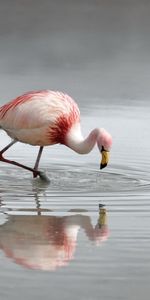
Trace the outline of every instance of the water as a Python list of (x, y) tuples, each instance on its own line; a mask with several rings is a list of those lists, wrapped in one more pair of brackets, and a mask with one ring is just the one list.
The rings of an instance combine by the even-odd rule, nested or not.
[[(83, 131), (85, 135), (95, 126), (104, 126), (112, 133), (114, 143), (111, 153), (111, 161), (108, 167), (103, 171), (99, 171), (99, 154), (96, 148), (88, 156), (81, 156), (62, 146), (47, 147), (43, 155), (40, 166), (50, 179), (50, 184), (37, 179), (32, 179), (31, 174), (26, 171), (1, 163), (0, 190), (0, 256), (1, 260), (0, 279), (0, 294), (2, 299), (20, 299), (20, 294), (23, 299), (39, 299), (43, 297), (52, 297), (52, 299), (100, 299), (142, 299), (148, 299), (150, 270), (149, 254), (150, 244), (149, 224), (150, 210), (150, 182), (149, 178), (150, 168), (150, 161), (148, 147), (149, 139), (149, 108), (146, 103), (141, 107), (136, 102), (133, 108), (124, 105), (106, 106), (95, 103), (90, 111), (81, 106), (83, 112), (82, 121)], [(32, 166), (34, 162), (37, 151), (36, 147), (20, 144), (15, 144), (8, 152), (6, 156)], [(9, 140), (5, 133), (1, 133), (3, 144), (7, 144)]]
[[(149, 60), (150, 46), (149, 30), (150, 26), (150, 4), (143, 0), (129, 1), (75, 0), (36, 0), (30, 1), (6, 0), (1, 3), (0, 16), (0, 80), (1, 84), (0, 97), (0, 105), (27, 91), (46, 88), (65, 91), (76, 99), (81, 111), (81, 125), (85, 136), (95, 127), (104, 127), (113, 135), (113, 144), (110, 163), (106, 169), (99, 170), (100, 155), (96, 147), (89, 155), (79, 155), (61, 145), (45, 148), (41, 159), (40, 168), (50, 178), (50, 183), (32, 179), (29, 172), (0, 162), (0, 299), (9, 300), (27, 299), (98, 300), (148, 300), (150, 292), (150, 224), (150, 161), (149, 114), (150, 110), (149, 97), (150, 93), (149, 76), (150, 64)], [(33, 167), (38, 148), (17, 143), (7, 151), (7, 157)], [(0, 132), (1, 139), (0, 145), (1, 149), (10, 141), (4, 132)]]

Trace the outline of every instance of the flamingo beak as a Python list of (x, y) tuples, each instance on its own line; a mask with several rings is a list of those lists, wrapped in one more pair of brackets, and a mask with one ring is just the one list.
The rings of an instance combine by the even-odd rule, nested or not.
[(104, 148), (102, 148), (101, 155), (102, 153), (102, 158), (100, 164), (100, 169), (102, 169), (106, 167), (109, 161), (109, 155), (110, 157), (109, 152), (109, 151), (104, 150)]

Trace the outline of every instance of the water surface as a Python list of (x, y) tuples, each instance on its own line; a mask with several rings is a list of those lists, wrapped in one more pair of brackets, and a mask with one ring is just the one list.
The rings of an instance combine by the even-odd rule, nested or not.
[[(1, 84), (0, 105), (27, 91), (41, 89), (61, 90), (71, 95), (78, 102), (81, 112), (81, 125), (85, 136), (95, 127), (104, 127), (113, 135), (113, 143), (110, 165), (105, 170), (99, 171), (100, 155), (96, 147), (89, 155), (81, 156), (60, 145), (45, 148), (41, 160), (40, 167), (50, 179), (50, 184), (33, 179), (30, 173), (0, 162), (0, 299), (9, 300), (31, 299), (74, 300), (148, 300), (150, 292), (150, 221), (150, 138), (149, 131), (150, 125), (149, 118), (150, 106), (149, 102), (150, 88), (149, 82), (150, 66), (149, 56), (150, 50), (150, 3), (145, 0), (128, 1), (76, 0), (34, 0), (30, 1), (6, 0), (1, 2), (0, 17), (0, 80)], [(7, 151), (7, 157), (33, 167), (38, 150), (34, 147), (17, 143)], [(11, 140), (1, 131), (0, 148), (4, 147)]]
[[(150, 204), (150, 182), (149, 178), (150, 162), (148, 150), (149, 141), (148, 112), (147, 107), (135, 105), (134, 109), (127, 106), (104, 106), (97, 103), (96, 108), (89, 111), (83, 107), (82, 127), (85, 135), (94, 127), (103, 126), (111, 132), (114, 141), (111, 153), (111, 161), (108, 167), (103, 171), (99, 171), (99, 154), (96, 148), (88, 156), (81, 156), (62, 146), (47, 147), (43, 154), (40, 167), (46, 173), (50, 180), (49, 184), (37, 179), (32, 179), (31, 174), (24, 170), (1, 163), (0, 188), (0, 254), (1, 260), (0, 283), (0, 292), (2, 299), (20, 299), (20, 292), (22, 295), (22, 299), (47, 297), (69, 299), (121, 299), (148, 299), (150, 271), (149, 252), (150, 235), (149, 230)], [(32, 166), (34, 162), (37, 151), (36, 147), (20, 144), (16, 144), (8, 151), (7, 156)], [(9, 140), (5, 134), (1, 132), (4, 145)], [(103, 213), (99, 213), (99, 204)]]

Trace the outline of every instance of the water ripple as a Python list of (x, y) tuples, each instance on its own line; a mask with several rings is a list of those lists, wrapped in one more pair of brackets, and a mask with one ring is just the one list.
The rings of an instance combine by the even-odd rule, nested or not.
[(0, 192), (0, 201), (1, 211), (11, 214), (36, 214), (37, 210), (44, 214), (51, 214), (52, 210), (58, 213), (64, 213), (72, 209), (74, 210), (83, 209), (90, 212), (95, 212), (100, 202), (101, 203), (106, 205), (110, 212), (117, 213), (124, 213), (129, 212), (140, 213), (147, 213), (150, 208), (149, 200), (150, 184), (146, 176), (140, 176), (142, 174), (133, 169), (127, 169), (115, 166), (108, 171), (102, 172), (96, 169), (75, 165), (69, 165), (67, 166), (54, 164), (47, 173), (47, 174), (50, 179), (50, 183), (45, 182), (40, 179), (32, 179), (31, 174), (25, 171), (21, 171), (16, 168), (14, 169), (8, 166), (1, 169)]

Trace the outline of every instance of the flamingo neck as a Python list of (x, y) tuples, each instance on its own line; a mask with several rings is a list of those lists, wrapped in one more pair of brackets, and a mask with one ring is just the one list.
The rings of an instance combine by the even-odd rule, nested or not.
[(100, 136), (100, 129), (97, 129), (97, 128), (92, 131), (91, 132), (88, 136), (88, 137), (84, 139), (81, 133), (80, 125), (79, 123), (72, 126), (72, 127), (68, 133), (67, 136), (66, 145), (70, 148), (76, 152), (80, 154), (86, 154), (90, 152), (92, 152), (91, 151), (95, 145), (97, 141), (99, 136)]

